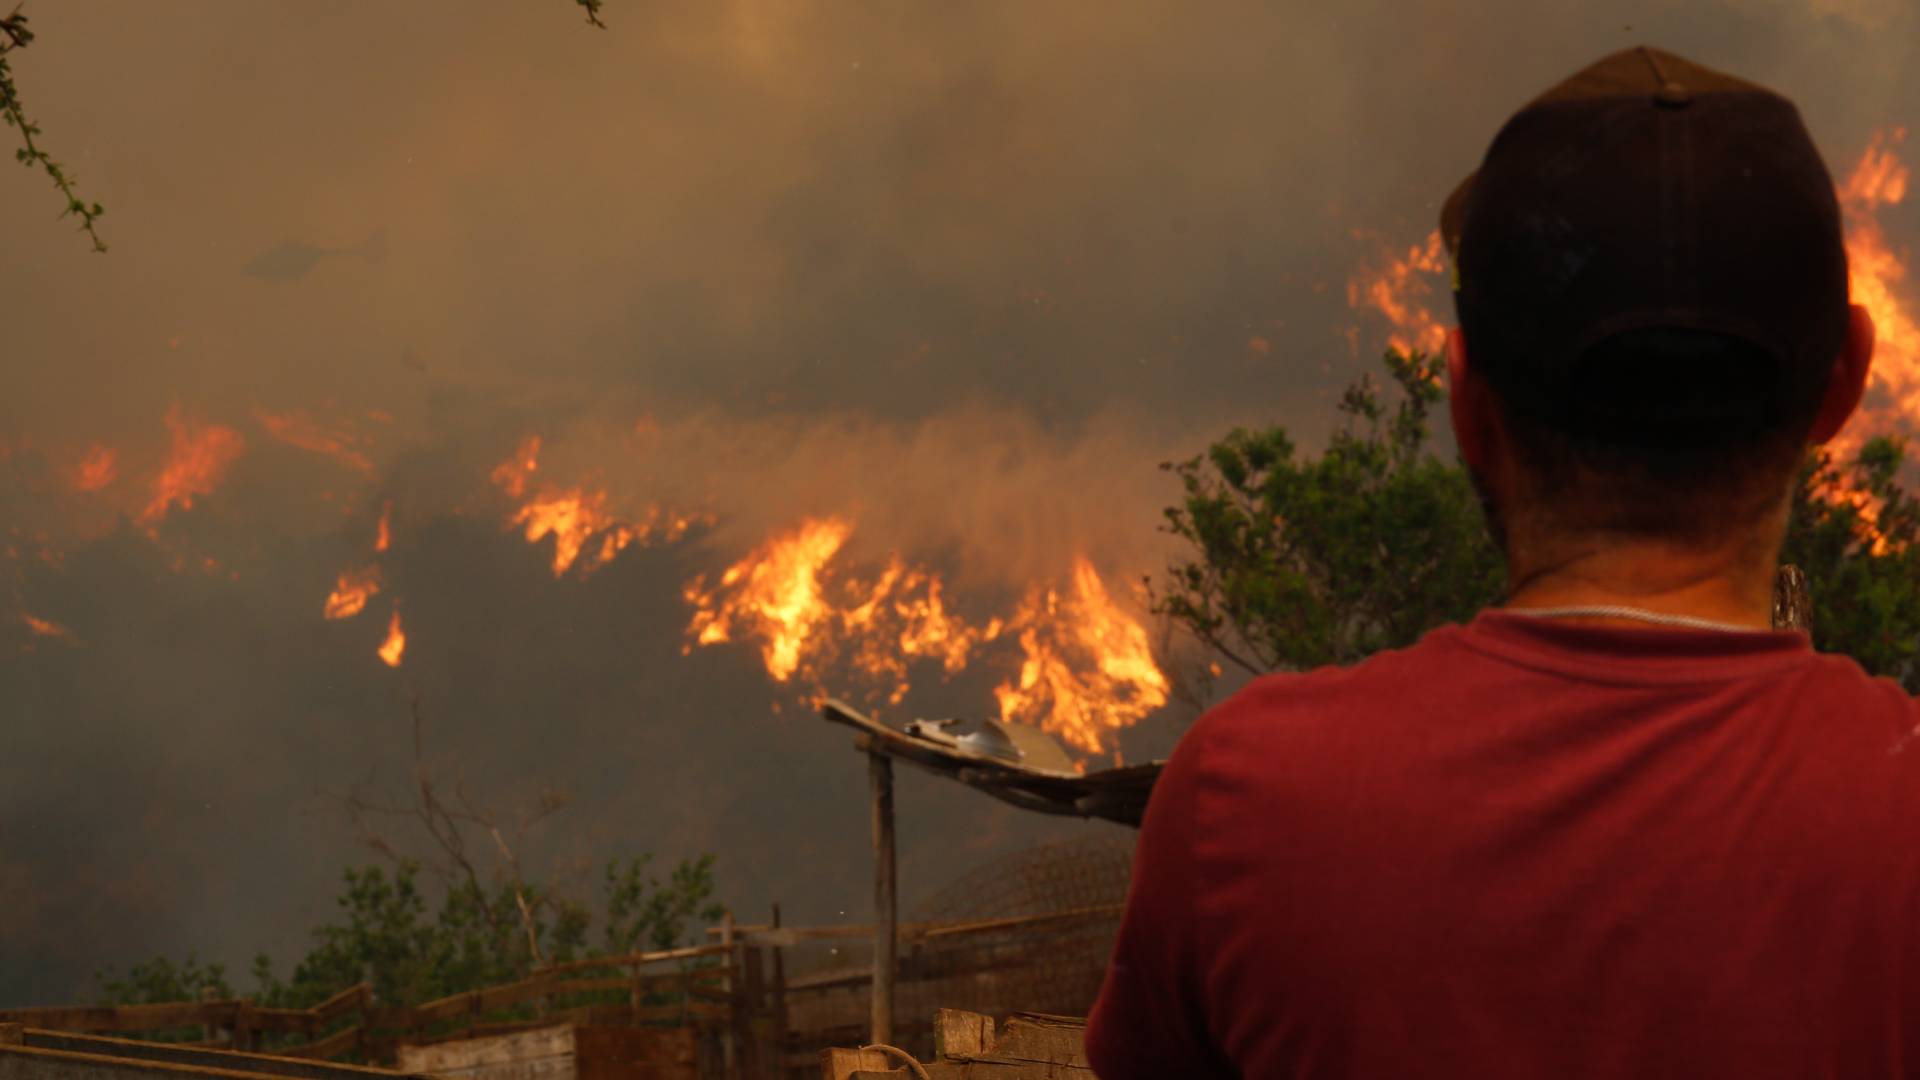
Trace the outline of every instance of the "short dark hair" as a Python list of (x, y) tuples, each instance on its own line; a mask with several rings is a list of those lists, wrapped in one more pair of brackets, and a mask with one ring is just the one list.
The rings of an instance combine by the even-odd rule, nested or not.
[(1530, 488), (1523, 496), (1560, 529), (1687, 541), (1709, 541), (1750, 524), (1777, 507), (1802, 458), (1821, 395), (1774, 377), (1779, 365), (1769, 352), (1743, 338), (1689, 329), (1649, 328), (1614, 334), (1585, 351), (1570, 373), (1569, 393), (1554, 396), (1567, 405), (1550, 412), (1530, 403), (1543, 400), (1515, 383), (1529, 367), (1512, 357), (1476, 354), (1470, 332), (1468, 350), (1497, 396)]

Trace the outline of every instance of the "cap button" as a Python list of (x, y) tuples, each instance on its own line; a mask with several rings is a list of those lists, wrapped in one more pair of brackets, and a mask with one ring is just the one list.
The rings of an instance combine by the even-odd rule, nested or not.
[(1662, 105), (1676, 108), (1683, 107), (1689, 104), (1691, 100), (1691, 93), (1685, 86), (1676, 81), (1667, 80), (1660, 88), (1656, 95), (1656, 101)]

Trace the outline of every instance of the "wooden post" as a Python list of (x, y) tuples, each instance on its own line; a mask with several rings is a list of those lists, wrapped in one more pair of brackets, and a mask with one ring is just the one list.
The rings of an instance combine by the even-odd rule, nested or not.
[(630, 965), (630, 983), (629, 1006), (631, 1013), (630, 1022), (638, 1025), (641, 1021), (641, 1011), (643, 1003), (642, 965), (637, 962)]
[[(729, 948), (725, 955), (725, 971), (722, 989), (731, 1003), (730, 1012), (733, 1018), (737, 1019), (739, 1011), (739, 1000), (733, 996), (738, 984), (736, 973), (738, 969), (736, 949)], [(723, 1039), (723, 1052), (724, 1074), (729, 1080), (740, 1080), (740, 1051), (732, 1024)], [(728, 946), (733, 946), (735, 934), (735, 919), (730, 909), (724, 913), (722, 922), (721, 943)]]
[(231, 1036), (232, 1048), (237, 1051), (257, 1051), (258, 1034), (253, 1017), (254, 1004), (249, 998), (241, 1002), (237, 1009)]
[(739, 1044), (742, 1076), (755, 1080), (761, 1080), (766, 1074), (758, 1038), (756, 1020), (760, 1011), (763, 989), (762, 955), (758, 946), (747, 945), (741, 948), (742, 965), (740, 981), (734, 998), (733, 1017), (735, 1040)]
[(897, 941), (897, 913), (893, 781), (890, 758), (878, 752), (870, 752), (870, 774), (873, 808), (875, 931), (871, 1004), (871, 1043), (891, 1044), (893, 1036), (893, 1012)]
[[(785, 1060), (788, 1043), (788, 1018), (784, 964), (784, 946), (771, 946), (771, 1042), (772, 1048), (771, 1059), (774, 1064), (773, 1076), (785, 1080)], [(771, 925), (777, 931), (782, 925), (780, 904), (776, 901), (772, 904)]]
[(211, 1046), (220, 1040), (220, 1027), (214, 1015), (213, 1004), (218, 998), (218, 991), (213, 986), (204, 986), (201, 991), (202, 1029), (203, 1042)]

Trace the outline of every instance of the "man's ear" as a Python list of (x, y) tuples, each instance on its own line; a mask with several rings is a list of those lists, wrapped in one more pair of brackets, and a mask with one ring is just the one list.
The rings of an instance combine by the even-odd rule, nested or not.
[(1449, 390), (1449, 412), (1454, 433), (1462, 457), (1471, 471), (1485, 474), (1489, 461), (1491, 412), (1494, 404), (1484, 382), (1470, 364), (1462, 328), (1454, 327), (1448, 330), (1446, 342), (1447, 377)]
[(1833, 439), (1856, 410), (1862, 398), (1869, 377), (1875, 338), (1875, 328), (1870, 312), (1862, 305), (1852, 304), (1846, 340), (1830, 376), (1825, 394), (1809, 435), (1810, 442), (1817, 445)]

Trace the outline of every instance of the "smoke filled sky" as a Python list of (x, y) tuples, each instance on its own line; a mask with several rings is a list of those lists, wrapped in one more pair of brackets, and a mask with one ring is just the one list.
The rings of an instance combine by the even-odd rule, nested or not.
[[(863, 920), (869, 890), (863, 765), (745, 639), (690, 650), (686, 591), (811, 515), (848, 519), (847, 562), (878, 567), (891, 554), (945, 576), (948, 603), (982, 619), (1089, 561), (1118, 605), (1141, 614), (1131, 584), (1166, 561), (1158, 514), (1178, 493), (1156, 463), (1193, 454), (1234, 424), (1283, 423), (1317, 446), (1342, 387), (1372, 368), (1388, 327), (1346, 299), (1357, 270), (1427, 238), (1441, 199), (1525, 99), (1604, 52), (1650, 42), (1787, 92), (1839, 175), (1881, 130), (1920, 126), (1920, 15), (1910, 0), (1710, 0), (1688, 3), (1313, 4), (907, 0), (890, 4), (607, 0), (602, 33), (568, 1), (146, 4), (30, 0), (36, 44), (11, 58), (27, 110), (102, 217), (109, 255), (90, 255), (42, 175), (0, 170), (0, 525), (12, 546), (0, 610), (0, 1005), (82, 999), (97, 967), (194, 950), (240, 969), (257, 949), (293, 961), (349, 862), (373, 860), (328, 792), (400, 789), (410, 763), (409, 699), (422, 701), (433, 767), (504, 804), (559, 786), (573, 803), (524, 841), (529, 861), (594, 891), (592, 867), (615, 855), (716, 853), (724, 897), (752, 921), (775, 899), (798, 921)], [(648, 505), (701, 517), (682, 537), (636, 542), (591, 573), (554, 574), (552, 539), (528, 544), (492, 471), (538, 435), (542, 480), (605, 490), (609, 513), (636, 521)], [(909, 903), (978, 863), (1038, 840), (1112, 831), (1023, 815), (953, 785), (902, 776), (902, 890)], [(890, 717), (988, 715), (1019, 654), (985, 650), (952, 678), (923, 663)], [(181, 439), (211, 426), (239, 436), (216, 483), (152, 514), (153, 480)], [(393, 541), (377, 560), (383, 590), (354, 618), (321, 617), (341, 571), (369, 565), (383, 507)], [(1164, 754), (1193, 713), (1176, 702), (1107, 741), (1131, 761)], [(1911, 201), (1880, 218), (1896, 248), (1920, 241)], [(396, 609), (408, 636), (398, 669), (374, 656)]]

